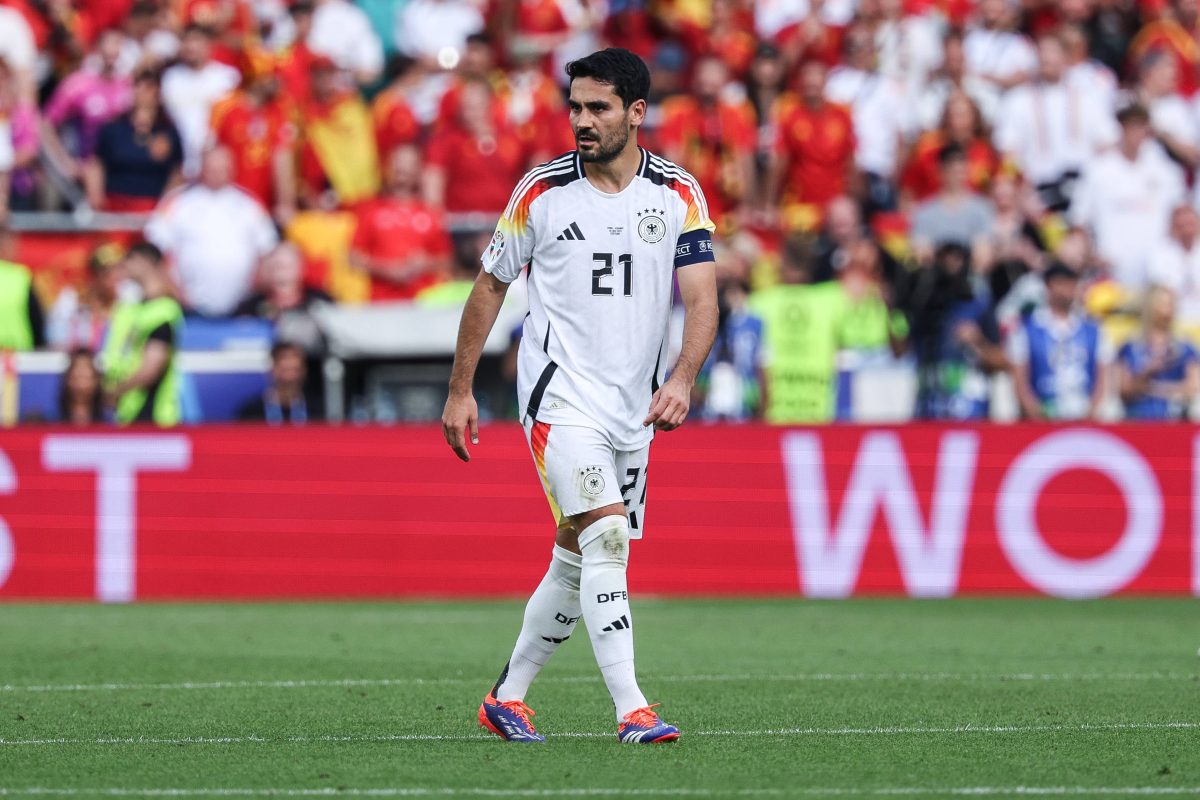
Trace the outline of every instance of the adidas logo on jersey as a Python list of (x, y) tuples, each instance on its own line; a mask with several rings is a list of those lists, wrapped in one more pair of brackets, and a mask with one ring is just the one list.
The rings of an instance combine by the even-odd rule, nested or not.
[(608, 626), (601, 629), (605, 632), (610, 632), (624, 630), (631, 627), (626, 615), (622, 615), (620, 619), (614, 621)]
[(557, 238), (557, 240), (578, 240), (580, 241), (585, 240), (585, 236), (579, 227), (576, 222), (572, 222), (570, 226), (563, 231)]

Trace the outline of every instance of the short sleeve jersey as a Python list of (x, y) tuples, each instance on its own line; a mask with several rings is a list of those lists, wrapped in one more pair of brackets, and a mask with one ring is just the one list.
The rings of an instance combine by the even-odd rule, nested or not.
[(654, 429), (641, 426), (654, 393), (663, 381), (675, 270), (715, 260), (708, 207), (698, 182), (680, 167), (643, 149), (641, 164), (632, 182), (618, 193), (605, 193), (588, 181), (578, 154), (571, 152), (533, 169), (519, 182), (482, 260), (485, 271), (508, 283), (527, 268), (529, 307), (518, 357), (518, 401), (524, 420), (591, 427), (607, 433), (617, 449), (632, 450), (647, 445)]

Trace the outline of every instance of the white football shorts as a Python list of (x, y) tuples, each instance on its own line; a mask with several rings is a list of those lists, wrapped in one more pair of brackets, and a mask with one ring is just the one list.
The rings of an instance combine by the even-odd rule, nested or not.
[(530, 420), (523, 426), (538, 472), (557, 525), (563, 519), (612, 504), (623, 504), (629, 517), (631, 539), (641, 538), (643, 530), (649, 445), (634, 451), (618, 451), (603, 432), (583, 426), (551, 424)]

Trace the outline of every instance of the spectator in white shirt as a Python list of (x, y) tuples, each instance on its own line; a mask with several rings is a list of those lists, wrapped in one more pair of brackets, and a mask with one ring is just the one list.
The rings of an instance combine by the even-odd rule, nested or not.
[(23, 101), (33, 101), (36, 95), (35, 74), (38, 54), (33, 33), (25, 19), (18, 10), (7, 5), (0, 4), (0, 59), (4, 60), (15, 76), (18, 98)]
[(1064, 24), (1060, 29), (1060, 36), (1064, 46), (1068, 65), (1066, 75), (1067, 83), (1095, 97), (1099, 106), (1107, 112), (1114, 113), (1117, 109), (1117, 97), (1118, 81), (1116, 75), (1106, 65), (1090, 57), (1089, 41), (1082, 27), (1076, 24)]
[[(148, 0), (135, 0), (120, 29), (123, 39), (115, 70), (119, 75), (131, 77), (141, 68), (161, 69), (163, 65), (176, 57), (179, 51), (179, 38), (165, 22), (166, 12)], [(99, 59), (93, 55), (84, 60), (84, 67), (94, 67), (98, 65)]]
[(860, 0), (858, 12), (860, 18), (871, 22), (879, 59), (879, 70), (881, 74), (904, 83), (908, 96), (916, 98), (921, 96), (932, 74), (940, 65), (942, 49), (939, 27), (932, 17), (921, 14), (906, 14), (904, 0)]
[(1178, 317), (1183, 324), (1191, 326), (1200, 325), (1200, 217), (1194, 208), (1185, 204), (1177, 207), (1172, 214), (1169, 234), (1152, 250), (1147, 271), (1148, 283), (1170, 289), (1178, 300)]
[(328, 56), (338, 67), (351, 73), (360, 85), (370, 84), (380, 76), (384, 61), (383, 47), (371, 24), (369, 17), (359, 8), (346, 0), (317, 0), (311, 30), (307, 40), (307, 47), (315, 54)]
[(183, 174), (190, 179), (198, 173), (202, 153), (208, 138), (212, 107), (217, 101), (237, 88), (242, 77), (236, 68), (212, 60), (211, 54), (213, 34), (208, 28), (193, 24), (184, 29), (181, 44), (179, 62), (165, 71), (161, 85), (162, 101), (175, 124), (183, 144), (184, 158)]
[(942, 40), (941, 66), (931, 77), (924, 90), (917, 98), (918, 122), (922, 130), (933, 130), (940, 126), (947, 101), (958, 92), (964, 93), (973, 101), (986, 125), (991, 126), (995, 119), (999, 98), (992, 86), (981, 77), (971, 74), (967, 70), (962, 33), (951, 30)]
[(1015, 8), (1006, 0), (980, 0), (975, 23), (967, 33), (964, 43), (968, 72), (987, 81), (996, 96), (1025, 82), (1035, 74), (1037, 63), (1036, 55), (1028, 39), (1012, 30)]
[(1178, 92), (1178, 67), (1174, 58), (1160, 50), (1152, 50), (1140, 59), (1137, 65), (1137, 83), (1132, 92), (1134, 101), (1144, 106), (1149, 112), (1152, 131), (1168, 153), (1190, 168), (1200, 167), (1200, 124), (1191, 105)]
[(259, 260), (274, 247), (278, 240), (275, 228), (265, 209), (250, 195), (232, 184), (233, 163), (230, 151), (217, 146), (203, 155), (199, 182), (167, 196), (151, 218), (145, 230), (145, 237), (170, 257), (184, 305), (192, 311), (205, 316), (218, 317), (230, 315), (250, 292)]
[(1064, 80), (1066, 65), (1064, 45), (1057, 35), (1047, 34), (1038, 39), (1038, 79), (1033, 83), (1013, 89), (1004, 97), (993, 138), (997, 149), (1016, 164), (1037, 190), (1044, 204), (1051, 210), (1061, 211), (1070, 206), (1074, 183), (1096, 154), (1113, 143), (1118, 136), (1111, 113), (1106, 113), (1097, 100)]
[(894, 185), (900, 150), (910, 127), (911, 118), (904, 86), (901, 82), (878, 73), (875, 69), (875, 46), (872, 34), (865, 26), (854, 26), (847, 32), (845, 42), (845, 64), (835, 68), (830, 72), (825, 91), (826, 100), (851, 108), (856, 140), (855, 162), (858, 169), (864, 176), (867, 188), (867, 205), (872, 211), (895, 210), (897, 200)]
[(856, 0), (755, 0), (753, 5), (755, 31), (762, 40), (772, 40), (787, 28), (805, 22), (811, 14), (817, 14), (825, 25), (844, 27), (854, 19)]
[(1182, 170), (1162, 153), (1162, 149), (1150, 141), (1151, 131), (1148, 111), (1140, 105), (1130, 105), (1117, 114), (1121, 129), (1118, 147), (1094, 160), (1077, 188), (1070, 212), (1073, 225), (1089, 232), (1094, 240), (1097, 254), (1112, 278), (1128, 289), (1139, 291), (1147, 284), (1147, 259), (1152, 249), (1167, 233), (1172, 210), (1185, 200), (1185, 184)]
[(461, 59), (466, 47), (467, 37), (484, 29), (485, 21), (477, 6), (467, 0), (411, 0), (397, 19), (396, 42), (399, 51), (421, 62), (429, 68), (453, 69)]

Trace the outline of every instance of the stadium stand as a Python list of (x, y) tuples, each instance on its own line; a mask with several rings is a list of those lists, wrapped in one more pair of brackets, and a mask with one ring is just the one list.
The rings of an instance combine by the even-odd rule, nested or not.
[[(122, 265), (126, 248), (146, 239), (163, 249), (185, 321), (176, 349), (183, 422), (230, 421), (265, 388), (274, 344), (296, 345), (306, 358), (305, 390), (327, 419), (395, 421), (438, 417), (459, 309), (507, 196), (526, 169), (573, 147), (565, 107), (565, 62), (603, 46), (625, 46), (647, 59), (654, 81), (642, 143), (698, 176), (717, 224), (722, 329), (699, 386), (698, 416), (708, 420), (792, 423), (924, 419), (1185, 419), (1200, 400), (1200, 251), (1194, 187), (1200, 154), (1200, 11), (1193, 0), (715, 0), (711, 2), (578, 0), (119, 0), (48, 3), (0, 0), (0, 258), (15, 265), (0, 282), (0, 308), (45, 330), (25, 337), (24, 321), (0, 323), (18, 357), (3, 359), (4, 422), (58, 421), (63, 374), (81, 350), (103, 355), (115, 308), (133, 300)], [(512, 350), (523, 309), (518, 291), (484, 354), (485, 415), (511, 416)]]

